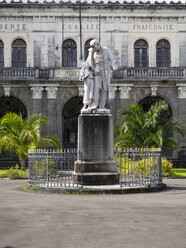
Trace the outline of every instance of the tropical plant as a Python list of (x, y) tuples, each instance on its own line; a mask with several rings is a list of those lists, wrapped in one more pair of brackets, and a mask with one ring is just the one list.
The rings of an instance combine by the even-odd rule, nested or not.
[(166, 121), (162, 121), (162, 114), (168, 110), (168, 105), (165, 101), (161, 100), (154, 103), (147, 112), (144, 112), (142, 106), (133, 104), (126, 109), (121, 109), (120, 113), (121, 123), (115, 133), (117, 137), (116, 140), (115, 147), (128, 148), (158, 148), (156, 147), (163, 148), (169, 148), (173, 149), (177, 151), (179, 150), (179, 145), (177, 141), (170, 135), (174, 132), (184, 135), (185, 131), (185, 128), (182, 122), (178, 119), (172, 118)]
[(9, 177), (7, 178), (14, 179), (24, 179), (28, 178), (28, 169), (24, 170), (22, 170), (20, 169), (18, 164), (16, 164), (15, 168), (13, 167), (9, 168), (11, 169), (5, 170), (0, 170), (0, 178)]
[(49, 146), (53, 148), (61, 148), (60, 139), (56, 136), (47, 136), (41, 137), (41, 125), (43, 124), (47, 126), (48, 121), (46, 117), (42, 114), (35, 114), (25, 119), (22, 118), (22, 116), (15, 113), (6, 113), (0, 120), (0, 153), (4, 149), (5, 151), (12, 152), (17, 154), (20, 161), (21, 167), (23, 170), (25, 167), (25, 163), (28, 152), (29, 149), (33, 149), (47, 147)]
[(162, 168), (162, 175), (166, 177), (174, 177), (176, 175), (173, 169), (173, 165), (172, 161), (167, 160), (169, 159), (163, 158), (162, 159), (162, 164), (161, 162)]

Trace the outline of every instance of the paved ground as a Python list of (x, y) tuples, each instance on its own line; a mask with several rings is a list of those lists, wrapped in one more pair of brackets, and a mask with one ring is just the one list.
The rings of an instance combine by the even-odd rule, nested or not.
[(8, 247), (15, 248), (109, 248), (186, 248), (186, 179), (163, 180), (167, 185), (172, 187), (167, 190), (159, 193), (132, 194), (122, 195), (64, 195), (58, 194), (52, 195), (32, 193), (27, 193), (21, 190), (21, 186), (27, 181), (15, 181), (0, 179), (0, 248)]

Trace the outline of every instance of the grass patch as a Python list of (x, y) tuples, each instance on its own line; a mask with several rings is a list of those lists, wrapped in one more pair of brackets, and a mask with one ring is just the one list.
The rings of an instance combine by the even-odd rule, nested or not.
[(79, 189), (61, 188), (54, 189), (56, 188), (47, 188), (35, 186), (32, 186), (27, 184), (27, 185), (22, 186), (22, 189), (27, 192), (32, 192), (42, 194), (59, 194), (78, 195), (92, 195), (90, 194), (97, 195), (117, 194), (140, 193), (155, 192), (157, 192), (165, 190), (166, 186), (166, 184), (156, 185), (151, 187), (137, 188), (133, 188), (113, 189), (106, 190), (94, 189), (83, 189), (77, 188)]
[(174, 168), (173, 170), (175, 174), (176, 177), (186, 177), (186, 169), (178, 168)]
[(32, 186), (27, 184), (27, 185), (22, 186), (22, 189), (27, 192), (46, 193), (44, 194), (66, 194), (79, 195), (83, 195), (88, 194), (88, 193), (80, 189), (70, 190), (63, 189), (47, 188), (35, 186)]

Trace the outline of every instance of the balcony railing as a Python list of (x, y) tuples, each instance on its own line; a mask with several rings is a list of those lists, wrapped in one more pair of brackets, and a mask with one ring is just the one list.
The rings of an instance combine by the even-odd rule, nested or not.
[(123, 68), (125, 69), (121, 69), (118, 71), (113, 73), (113, 78), (116, 79), (152, 79), (156, 80), (169, 79), (185, 79), (186, 77), (186, 68)]
[(29, 68), (4, 68), (0, 69), (0, 78), (7, 79), (34, 79), (41, 78), (45, 79), (52, 78), (53, 76), (53, 70), (48, 69), (48, 70), (43, 69)]
[(2, 68), (4, 69), (0, 69), (0, 78), (12, 79), (16, 78), (15, 79), (19, 78), (20, 79), (30, 78), (34, 78), (38, 77), (37, 69), (31, 68)]
[[(67, 80), (71, 80), (78, 81), (79, 78), (80, 68), (75, 67), (77, 68), (66, 68), (50, 69), (28, 68), (1, 68), (0, 71), (0, 79), (36, 79), (47, 79), (52, 78), (58, 80), (58, 79)], [(147, 79), (154, 80), (186, 80), (186, 68), (183, 68), (179, 67), (177, 68), (123, 68), (118, 71), (113, 73), (113, 79), (138, 80), (149, 80)]]

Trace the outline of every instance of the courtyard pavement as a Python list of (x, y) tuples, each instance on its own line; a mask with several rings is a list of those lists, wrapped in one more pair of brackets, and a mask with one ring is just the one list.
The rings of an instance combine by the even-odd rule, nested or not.
[(186, 179), (168, 179), (163, 181), (168, 187), (166, 191), (155, 193), (132, 194), (118, 195), (75, 195), (26, 193), (20, 187), (28, 182), (24, 180), (12, 180), (0, 179), (0, 248), (83, 248), (182, 248), (186, 248)]

